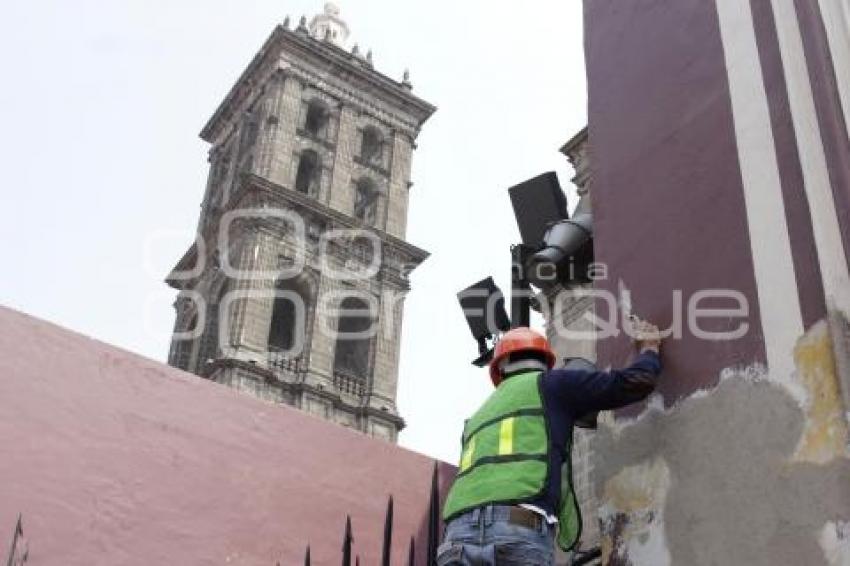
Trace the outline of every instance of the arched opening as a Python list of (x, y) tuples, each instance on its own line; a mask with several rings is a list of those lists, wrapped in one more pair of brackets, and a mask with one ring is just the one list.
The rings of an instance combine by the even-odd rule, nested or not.
[(295, 358), (302, 354), (306, 346), (308, 315), (310, 311), (310, 295), (309, 288), (305, 282), (289, 279), (278, 281), (275, 287), (276, 293), (273, 305), (271, 321), (268, 336), (268, 351), (274, 353), (285, 353), (288, 358)]
[(361, 298), (353, 297), (347, 297), (340, 305), (340, 317), (338, 323), (336, 347), (334, 358), (334, 374), (366, 380), (368, 376), (370, 364), (369, 360), (371, 337), (374, 332), (374, 325), (375, 317), (368, 303)]
[(308, 104), (304, 128), (306, 132), (313, 136), (321, 138), (326, 137), (330, 113), (326, 105), (322, 101), (314, 100)]
[(377, 217), (378, 192), (374, 182), (368, 178), (363, 178), (356, 182), (355, 189), (354, 216), (369, 225), (374, 225)]
[(316, 152), (312, 150), (303, 150), (300, 156), (299, 163), (296, 176), (295, 189), (301, 193), (315, 195), (318, 191), (321, 168), (320, 158)]
[(383, 145), (383, 136), (377, 128), (372, 127), (368, 127), (363, 130), (361, 141), (360, 155), (363, 161), (372, 164), (380, 164), (382, 159)]

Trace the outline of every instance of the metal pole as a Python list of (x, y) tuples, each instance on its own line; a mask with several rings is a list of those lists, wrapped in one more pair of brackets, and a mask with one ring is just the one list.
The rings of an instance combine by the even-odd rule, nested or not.
[(512, 328), (522, 327), (526, 327), (530, 326), (531, 294), (530, 284), (525, 276), (525, 269), (524, 265), (525, 253), (524, 247), (520, 244), (511, 247), (511, 308), (510, 316)]

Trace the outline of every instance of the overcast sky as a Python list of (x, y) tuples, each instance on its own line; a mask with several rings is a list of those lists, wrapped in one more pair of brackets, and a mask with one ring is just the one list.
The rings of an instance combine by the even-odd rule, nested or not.
[[(175, 1), (10, 0), (4, 4), (0, 27), (0, 59), (5, 77), (0, 93), (0, 157), (3, 197), (0, 303), (155, 359), (165, 361), (173, 322), (174, 293), (162, 280), (192, 240), (207, 173), (206, 146), (197, 133), (274, 27), (286, 16), (314, 15), (322, 10), (322, 1), (209, 0)], [(455, 462), (462, 422), (491, 391), (486, 372), (469, 365), (477, 350), (456, 302), (456, 291), (491, 273), (503, 289), (509, 286), (509, 245), (519, 239), (506, 188), (549, 169), (557, 171), (565, 189), (573, 172), (557, 149), (586, 123), (586, 94), (582, 42), (581, 2), (575, 0), (510, 2), (464, 1), (349, 0), (337, 2), (352, 31), (352, 41), (374, 51), (375, 68), (396, 79), (409, 66), (415, 93), (438, 106), (438, 111), (424, 126), (414, 157), (408, 240), (433, 254), (412, 276), (412, 291), (406, 304), (398, 405), (409, 425), (400, 438), (404, 447)]]

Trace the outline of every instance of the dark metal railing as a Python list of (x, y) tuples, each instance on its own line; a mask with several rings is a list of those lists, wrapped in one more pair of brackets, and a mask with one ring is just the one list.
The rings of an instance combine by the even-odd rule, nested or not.
[[(440, 502), (438, 465), (435, 461), (432, 476), (432, 481), (429, 496), (428, 523), (427, 535), (428, 539), (428, 550), (424, 566), (435, 566), (437, 549), (440, 537)], [(390, 566), (393, 534), (394, 512), (394, 501), (393, 496), (389, 495), (386, 510), (382, 545), (381, 566)], [(360, 564), (359, 556), (354, 552), (355, 546), (351, 516), (347, 514), (342, 540), (342, 566), (352, 566), (352, 557), (356, 566)], [(407, 566), (416, 566), (415, 536), (411, 535), (409, 541)], [(311, 546), (307, 544), (305, 553), (304, 566), (311, 566)]]
[[(427, 550), (424, 565), (420, 561), (420, 566), (435, 566), (441, 535), (441, 517), (438, 462), (434, 462), (429, 497), (427, 524)], [(394, 498), (390, 493), (387, 503), (383, 535), (381, 559), (380, 566), (390, 566), (393, 537), (394, 507)], [(354, 552), (355, 544), (351, 516), (347, 514), (342, 541), (342, 566), (352, 566), (352, 557), (354, 561), (354, 566), (359, 566), (359, 556)], [(582, 552), (575, 552), (568, 566), (588, 566), (601, 564), (601, 550), (598, 546)], [(411, 535), (409, 539), (408, 556), (405, 566), (417, 566), (415, 536)], [(304, 565), (310, 566), (310, 544), (306, 548)]]

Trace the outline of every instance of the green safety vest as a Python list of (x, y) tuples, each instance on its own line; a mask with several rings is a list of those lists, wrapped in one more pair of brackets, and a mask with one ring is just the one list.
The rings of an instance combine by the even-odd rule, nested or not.
[[(515, 375), (503, 381), (482, 406), (465, 424), (462, 441), (462, 453), (458, 473), (445, 503), (443, 517), (447, 521), (470, 510), (490, 504), (511, 505), (530, 502), (542, 496), (547, 483), (549, 451), (559, 449), (550, 445), (548, 424), (542, 394), (542, 372), (529, 372)], [(581, 531), (581, 518), (571, 480), (570, 440), (566, 452), (567, 475), (562, 480), (558, 514), (559, 522), (558, 545), (568, 551), (576, 544)]]

